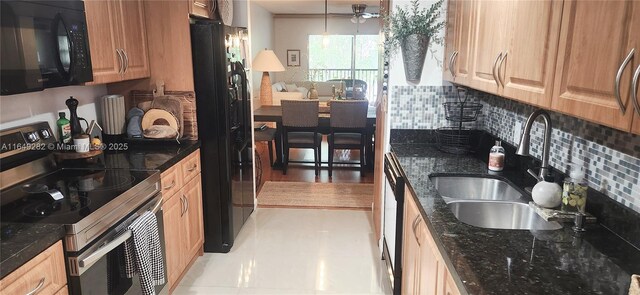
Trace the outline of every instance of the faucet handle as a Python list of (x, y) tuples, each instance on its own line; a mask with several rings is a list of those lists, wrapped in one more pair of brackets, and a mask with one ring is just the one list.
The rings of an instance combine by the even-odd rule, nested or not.
[(528, 169), (527, 172), (539, 182), (541, 182), (544, 180), (532, 169)]

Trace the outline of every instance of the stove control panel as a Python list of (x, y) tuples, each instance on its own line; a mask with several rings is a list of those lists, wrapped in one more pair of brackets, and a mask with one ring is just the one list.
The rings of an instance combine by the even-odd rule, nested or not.
[(37, 151), (50, 151), (55, 147), (56, 139), (48, 123), (49, 122), (39, 122), (33, 124), (12, 128), (0, 131), (0, 159), (26, 152)]

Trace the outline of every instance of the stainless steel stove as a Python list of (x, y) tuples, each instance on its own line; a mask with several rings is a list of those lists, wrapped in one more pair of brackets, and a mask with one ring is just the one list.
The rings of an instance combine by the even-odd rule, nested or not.
[[(120, 267), (113, 267), (120, 259), (116, 256), (122, 245), (132, 234), (125, 229), (133, 220), (146, 211), (156, 212), (162, 242), (163, 241), (162, 206), (162, 197), (160, 193), (160, 175), (158, 171), (137, 171), (126, 169), (96, 169), (94, 164), (91, 169), (78, 168), (77, 162), (70, 170), (55, 164), (50, 150), (58, 145), (47, 122), (14, 128), (0, 132), (0, 180), (0, 221), (2, 225), (21, 223), (59, 224), (65, 226), (64, 249), (70, 275), (70, 293), (75, 294), (140, 294), (138, 278), (129, 278), (108, 273)], [(164, 284), (156, 288), (157, 294), (163, 290)], [(12, 237), (4, 235), (4, 239)]]

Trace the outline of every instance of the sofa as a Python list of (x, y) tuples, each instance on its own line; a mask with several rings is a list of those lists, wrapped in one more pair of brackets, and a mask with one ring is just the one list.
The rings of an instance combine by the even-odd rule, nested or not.
[(312, 84), (316, 82), (316, 91), (317, 89), (320, 102), (328, 101), (333, 98), (333, 86), (335, 86), (336, 90), (343, 90), (343, 94), (346, 87), (344, 81), (329, 81), (325, 82), (309, 81), (299, 81), (295, 82), (288, 81), (284, 82), (278, 82), (272, 85), (273, 100), (272, 105), (280, 105), (280, 100), (290, 100), (307, 99), (309, 90)]

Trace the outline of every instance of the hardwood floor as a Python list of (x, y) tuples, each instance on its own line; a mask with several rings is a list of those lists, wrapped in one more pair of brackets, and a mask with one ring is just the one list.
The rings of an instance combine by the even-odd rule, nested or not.
[[(270, 168), (269, 161), (268, 148), (266, 143), (259, 141), (256, 145), (256, 150), (260, 155), (262, 166), (262, 176), (258, 191), (266, 181), (285, 181), (308, 182), (335, 183), (374, 183), (374, 175), (373, 171), (367, 171), (364, 177), (362, 177), (359, 168), (359, 151), (355, 150), (336, 150), (334, 157), (334, 161), (339, 162), (354, 162), (354, 164), (334, 164), (333, 177), (329, 178), (327, 164), (323, 164), (320, 174), (316, 178), (313, 164), (294, 163), (290, 163), (288, 168), (287, 175), (283, 175), (281, 170), (274, 170)], [(313, 161), (313, 150), (309, 149), (291, 149), (290, 156), (290, 160), (298, 160)], [(327, 162), (328, 156), (328, 145), (327, 147), (326, 137), (323, 141), (322, 152), (322, 160)]]

